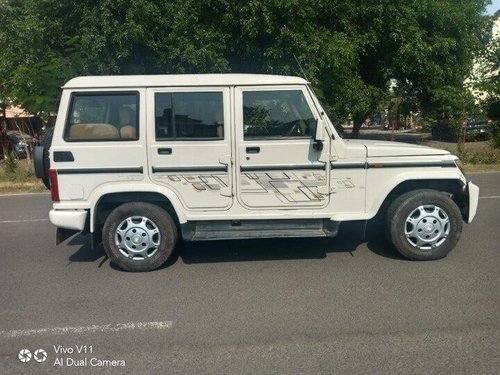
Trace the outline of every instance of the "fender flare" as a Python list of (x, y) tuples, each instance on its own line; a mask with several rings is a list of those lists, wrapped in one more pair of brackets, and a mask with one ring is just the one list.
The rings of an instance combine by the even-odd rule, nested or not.
[(95, 226), (95, 213), (97, 205), (104, 196), (116, 193), (156, 193), (165, 197), (171, 204), (174, 209), (180, 224), (185, 224), (187, 220), (182, 203), (177, 195), (171, 190), (165, 187), (157, 185), (140, 183), (133, 183), (127, 182), (125, 189), (122, 184), (115, 183), (102, 185), (93, 190), (92, 194), (88, 199), (90, 203), (90, 232), (94, 232)]
[(434, 181), (439, 180), (452, 180), (459, 181), (463, 189), (465, 189), (467, 185), (467, 181), (464, 175), (457, 171), (449, 171), (437, 170), (432, 173), (426, 173), (425, 175), (416, 171), (406, 172), (400, 173), (385, 181), (383, 185), (379, 187), (380, 194), (370, 203), (367, 198), (365, 209), (367, 215), (366, 219), (370, 219), (375, 216), (388, 196), (393, 192), (396, 187), (407, 181), (417, 181), (415, 180), (423, 181), (430, 180)]

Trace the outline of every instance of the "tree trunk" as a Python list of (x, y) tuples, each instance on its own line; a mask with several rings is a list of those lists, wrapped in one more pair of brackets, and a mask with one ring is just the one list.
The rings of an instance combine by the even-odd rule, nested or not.
[(359, 138), (360, 130), (361, 127), (364, 121), (364, 117), (362, 116), (353, 116), (353, 129), (351, 133), (351, 138)]
[(2, 153), (5, 159), (7, 157), (8, 151), (8, 140), (6, 131), (7, 131), (6, 113), (6, 109), (5, 105), (1, 105), (0, 110), (0, 146), (2, 149)]

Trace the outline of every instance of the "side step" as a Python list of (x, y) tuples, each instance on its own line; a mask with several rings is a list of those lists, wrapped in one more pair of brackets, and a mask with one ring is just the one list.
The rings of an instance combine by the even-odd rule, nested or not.
[(185, 224), (181, 225), (181, 230), (184, 241), (201, 241), (235, 239), (270, 238), (305, 237), (336, 237), (340, 223), (326, 219), (283, 219), (281, 220), (234, 220), (230, 221), (226, 220), (222, 221), (192, 221)]

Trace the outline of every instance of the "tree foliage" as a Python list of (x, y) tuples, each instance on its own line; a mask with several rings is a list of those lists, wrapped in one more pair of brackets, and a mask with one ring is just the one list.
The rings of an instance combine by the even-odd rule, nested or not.
[(486, 94), (486, 96), (483, 101), (488, 116), (496, 120), (500, 120), (500, 37), (490, 40), (490, 41), (480, 55), (480, 68), (477, 80), (476, 87), (477, 88)]
[(59, 88), (70, 77), (87, 74), (139, 74), (164, 73), (243, 72), (302, 75), (294, 57), (299, 60), (306, 75), (327, 107), (333, 119), (342, 121), (351, 113), (356, 120), (365, 117), (387, 96), (390, 78), (396, 79), (401, 92), (419, 106), (429, 110), (441, 110), (451, 93), (459, 92), (471, 68), (473, 54), (480, 46), (486, 0), (255, 0), (185, 0), (181, 1), (145, 0), (0, 0), (0, 98), (22, 104), (30, 112), (54, 111)]

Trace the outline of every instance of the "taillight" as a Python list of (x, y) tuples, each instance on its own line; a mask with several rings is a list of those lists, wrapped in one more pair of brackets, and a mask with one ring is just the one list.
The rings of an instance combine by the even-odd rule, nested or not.
[(49, 169), (49, 179), (50, 183), (51, 197), (53, 202), (59, 202), (60, 200), (59, 195), (58, 182), (58, 178), (57, 171), (54, 169)]

